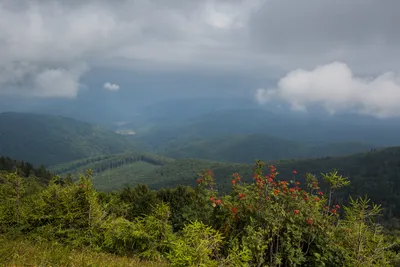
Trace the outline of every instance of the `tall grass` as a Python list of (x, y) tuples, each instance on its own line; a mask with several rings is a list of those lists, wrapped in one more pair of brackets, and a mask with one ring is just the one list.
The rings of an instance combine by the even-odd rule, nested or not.
[(0, 266), (50, 266), (54, 267), (58, 266), (73, 267), (93, 267), (98, 266), (117, 267), (134, 267), (167, 266), (167, 264), (163, 262), (156, 262), (142, 261), (137, 258), (116, 256), (112, 254), (102, 253), (87, 249), (81, 250), (72, 249), (56, 242), (49, 242), (45, 241), (41, 242), (34, 242), (23, 239), (18, 239), (14, 240), (6, 236), (0, 236)]

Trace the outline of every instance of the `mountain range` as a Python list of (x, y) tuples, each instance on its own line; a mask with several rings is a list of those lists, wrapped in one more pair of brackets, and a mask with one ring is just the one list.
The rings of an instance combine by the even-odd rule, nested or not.
[(125, 137), (113, 132), (98, 126), (68, 118), (56, 116), (27, 113), (21, 113), (7, 112), (0, 114), (0, 155), (7, 156), (19, 160), (24, 160), (32, 163), (38, 165), (42, 164), (47, 166), (60, 163), (94, 156), (127, 151), (134, 149), (133, 143)]

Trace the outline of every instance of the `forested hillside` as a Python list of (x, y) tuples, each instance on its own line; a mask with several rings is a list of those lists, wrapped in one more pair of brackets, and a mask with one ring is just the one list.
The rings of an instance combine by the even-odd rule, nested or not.
[(94, 171), (94, 184), (97, 189), (107, 191), (117, 190), (122, 188), (126, 185), (145, 184), (151, 184), (152, 182), (151, 175), (155, 169), (159, 168), (167, 164), (175, 161), (174, 159), (148, 153), (138, 152), (132, 152), (128, 153), (124, 153), (84, 159), (48, 167), (54, 173), (62, 176), (77, 175), (84, 172), (89, 169)]
[[(62, 176), (82, 172), (87, 169), (94, 169), (94, 184), (96, 188), (107, 191), (120, 189), (127, 185), (145, 184), (154, 189), (183, 185), (196, 186), (195, 180), (199, 172), (204, 169), (212, 169), (216, 175), (219, 190), (226, 192), (231, 186), (230, 182), (233, 173), (238, 172), (242, 177), (242, 181), (252, 182), (252, 165), (220, 162), (195, 159), (172, 159), (161, 157), (157, 157), (151, 154), (143, 156), (131, 154), (121, 154), (101, 159), (92, 159), (55, 166), (51, 169)], [(339, 173), (350, 179), (351, 185), (345, 189), (339, 190), (338, 195), (343, 197), (342, 202), (347, 202), (347, 195), (359, 196), (368, 195), (377, 203), (383, 205), (386, 218), (400, 217), (400, 165), (400, 147), (394, 147), (375, 150), (343, 157), (328, 157), (316, 159), (270, 161), (279, 168), (281, 178), (289, 180), (293, 178), (292, 172), (294, 168), (298, 173), (297, 180), (304, 181), (306, 173), (311, 173), (321, 179), (321, 173), (330, 172), (337, 169)]]
[(67, 118), (36, 114), (6, 112), (8, 113), (0, 113), (0, 155), (8, 156), (14, 159), (27, 161), (37, 165), (50, 165), (100, 155), (121, 152), (134, 149), (132, 142), (124, 137), (113, 132), (97, 126)]
[(243, 134), (241, 135), (225, 135), (216, 137), (202, 138), (199, 140), (188, 140), (175, 139), (160, 145), (155, 151), (174, 158), (197, 158), (220, 161), (242, 163), (251, 163), (258, 159), (263, 161), (287, 159), (313, 158), (329, 156), (342, 156), (367, 151), (375, 146), (354, 142), (325, 143), (321, 142), (304, 142), (288, 140), (264, 134)]

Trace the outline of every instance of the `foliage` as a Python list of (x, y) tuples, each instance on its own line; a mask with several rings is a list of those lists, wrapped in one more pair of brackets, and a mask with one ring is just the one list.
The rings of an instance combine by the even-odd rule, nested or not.
[[(351, 184), (347, 187), (335, 189), (334, 200), (340, 205), (348, 203), (348, 196), (361, 197), (367, 194), (374, 202), (382, 205), (383, 219), (388, 223), (400, 226), (400, 222), (396, 218), (400, 217), (400, 195), (396, 193), (400, 191), (400, 164), (400, 147), (391, 147), (382, 149), (372, 150), (368, 152), (342, 157), (330, 157), (314, 159), (292, 160), (286, 160), (268, 163), (276, 165), (283, 177), (292, 177), (292, 170), (297, 169), (296, 179), (304, 184), (308, 173), (315, 174), (318, 179), (321, 173), (329, 173), (336, 170), (338, 176), (349, 177)], [(111, 169), (106, 175), (94, 172), (94, 181), (96, 188), (106, 189), (108, 188), (121, 189), (127, 184), (131, 185), (146, 184), (152, 189), (159, 189), (181, 185), (196, 186), (195, 181), (199, 172), (205, 169), (212, 169), (215, 174), (218, 189), (222, 192), (229, 192), (231, 174), (235, 172), (239, 173), (245, 182), (251, 182), (252, 173), (251, 165), (217, 162), (195, 159), (173, 159), (162, 165), (155, 165), (151, 168), (146, 167), (147, 171), (142, 171), (134, 165), (130, 167), (130, 163)], [(328, 184), (323, 180), (320, 185), (324, 190), (328, 190)], [(80, 172), (90, 167), (91, 165), (81, 166)], [(116, 179), (115, 186), (112, 181)], [(122, 167), (123, 171), (119, 171)]]
[(211, 227), (207, 226), (200, 222), (194, 220), (194, 222), (185, 226), (177, 240), (171, 242), (172, 249), (171, 253), (167, 256), (170, 261), (172, 266), (182, 267), (189, 266), (218, 266), (218, 261), (215, 259), (219, 250), (222, 245), (222, 235)]
[(172, 235), (172, 228), (168, 221), (170, 214), (169, 207), (164, 204), (156, 206), (153, 213), (144, 217), (137, 217), (132, 222), (124, 218), (120, 217), (114, 219), (111, 217), (109, 221), (103, 224), (102, 228), (104, 229), (104, 238), (103, 245), (106, 250), (121, 255), (132, 253), (134, 253), (142, 257), (150, 259), (160, 259), (162, 254), (169, 250), (169, 241)]
[[(307, 186), (311, 191), (302, 190), (298, 181), (276, 181), (277, 171), (271, 164), (269, 174), (264, 177), (262, 169), (263, 164), (258, 162), (255, 169), (252, 184), (241, 183), (241, 178), (236, 172), (231, 182), (233, 186), (231, 194), (219, 196), (214, 189), (212, 172), (198, 180), (200, 186), (208, 196), (211, 203), (219, 213), (215, 216), (222, 222), (215, 225), (216, 229), (222, 232), (227, 244), (235, 238), (239, 239), (239, 247), (252, 251), (252, 258), (248, 263), (252, 266), (356, 266), (360, 264), (368, 266), (389, 266), (389, 254), (384, 236), (378, 225), (373, 222), (373, 217), (378, 211), (374, 205), (372, 211), (367, 211), (364, 200), (358, 200), (346, 208), (346, 220), (341, 220), (338, 216), (339, 204), (334, 204), (327, 206), (327, 199), (315, 180), (310, 179), (311, 184)], [(324, 174), (325, 179), (332, 181), (334, 186), (344, 185), (348, 182), (334, 173)], [(363, 227), (354, 236), (350, 235), (342, 236), (350, 229), (356, 230), (367, 224), (371, 227)], [(362, 244), (363, 249), (354, 250), (353, 244)], [(351, 220), (356, 214), (365, 214), (356, 220)]]
[(44, 166), (36, 167), (35, 168), (32, 164), (22, 161), (20, 161), (14, 160), (8, 157), (0, 157), (0, 173), (7, 173), (16, 172), (22, 177), (36, 179), (38, 182), (46, 184), (53, 176), (53, 174), (47, 170), (46, 170)]
[[(196, 189), (183, 186), (155, 191), (146, 186), (127, 187), (119, 192), (108, 193), (95, 191), (91, 172), (81, 175), (77, 181), (54, 177), (47, 186), (41, 186), (15, 173), (3, 174), (0, 186), (0, 231), (6, 238), (21, 240), (23, 249), (27, 251), (26, 261), (43, 264), (46, 258), (53, 264), (65, 264), (64, 254), (72, 254), (74, 250), (84, 261), (82, 251), (88, 251), (88, 257), (112, 257), (105, 253), (112, 253), (122, 257), (137, 257), (155, 262), (168, 262), (173, 266), (364, 266), (392, 266), (398, 256), (398, 239), (386, 237), (385, 231), (374, 219), (381, 211), (379, 206), (370, 203), (367, 198), (350, 198), (350, 205), (344, 207), (335, 202), (336, 188), (349, 185), (347, 179), (335, 172), (327, 173), (322, 176), (331, 186), (326, 193), (320, 186), (318, 177), (309, 174), (304, 185), (298, 178), (297, 171), (292, 170), (292, 181), (278, 180), (278, 171), (270, 164), (266, 173), (264, 169), (266, 164), (259, 161), (254, 165), (252, 183), (245, 183), (241, 175), (234, 173), (231, 182), (231, 189), (227, 193), (218, 190), (214, 171), (208, 170), (200, 171)], [(28, 246), (35, 251), (43, 246), (44, 252), (37, 258), (32, 258)], [(9, 261), (4, 258), (8, 251), (0, 250), (3, 262), (21, 262), (13, 256)], [(47, 242), (54, 245), (55, 253), (48, 252)], [(126, 259), (114, 256), (115, 261), (122, 261)], [(73, 255), (70, 259), (74, 260), (79, 256)], [(339, 210), (344, 210), (342, 217)]]

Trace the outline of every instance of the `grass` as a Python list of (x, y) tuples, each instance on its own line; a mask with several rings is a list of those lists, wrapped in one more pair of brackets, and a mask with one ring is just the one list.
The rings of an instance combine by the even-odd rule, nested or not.
[(169, 266), (164, 262), (160, 262), (142, 261), (136, 258), (117, 256), (112, 254), (96, 252), (88, 249), (80, 250), (75, 250), (55, 242), (33, 242), (22, 239), (13, 240), (4, 236), (0, 236), (0, 266), (50, 266), (54, 267), (58, 266), (73, 267), (98, 267), (102, 266), (113, 267), (132, 267)]
[(123, 165), (117, 168), (108, 170), (94, 175), (94, 185), (98, 190), (109, 191), (120, 189), (127, 184), (132, 185), (141, 184), (139, 183), (146, 184), (149, 180), (145, 178), (147, 178), (149, 173), (153, 172), (156, 169), (161, 167), (147, 162), (140, 161), (129, 164)]

